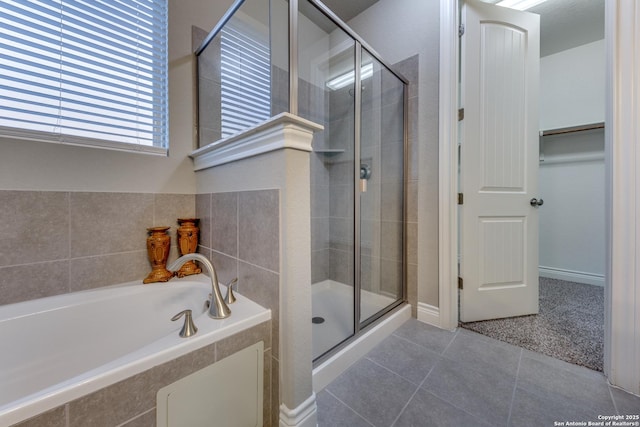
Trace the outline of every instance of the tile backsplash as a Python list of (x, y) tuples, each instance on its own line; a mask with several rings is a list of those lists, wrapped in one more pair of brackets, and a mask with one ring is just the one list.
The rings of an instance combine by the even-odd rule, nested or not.
[(264, 361), (271, 371), (270, 410), (270, 423), (278, 426), (279, 404), (279, 327), (280, 303), (280, 191), (272, 189), (268, 190), (229, 192), (200, 194), (196, 195), (196, 214), (200, 221), (200, 238), (198, 251), (209, 258), (216, 268), (219, 281), (225, 284), (237, 276), (238, 280), (238, 291), (243, 295), (271, 310), (271, 335), (272, 345), (269, 358)]
[(176, 232), (178, 225), (176, 220), (180, 217), (191, 217), (195, 215), (195, 195), (177, 194), (25, 191), (0, 190), (0, 305), (131, 281), (144, 278), (151, 269), (146, 252), (147, 227), (156, 226), (171, 226), (172, 248), (170, 259), (177, 258)]

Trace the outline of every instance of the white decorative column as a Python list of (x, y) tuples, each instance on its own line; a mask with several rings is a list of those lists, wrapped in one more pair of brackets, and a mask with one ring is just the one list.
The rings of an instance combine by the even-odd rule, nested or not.
[(605, 373), (612, 384), (631, 392), (640, 395), (640, 269), (640, 165), (640, 6), (637, 1), (614, 0), (606, 2), (607, 84), (607, 102), (605, 136), (606, 140), (607, 180), (607, 273), (605, 304), (611, 308), (605, 310)]
[(314, 132), (322, 130), (322, 126), (288, 113), (283, 113), (240, 134), (218, 141), (194, 151), (192, 155), (197, 176), (198, 193), (259, 190), (277, 188), (280, 192), (280, 240), (279, 368), (279, 423), (281, 427), (297, 426), (302, 427), (316, 427), (316, 403), (312, 383), (312, 343), (311, 302), (310, 156)]

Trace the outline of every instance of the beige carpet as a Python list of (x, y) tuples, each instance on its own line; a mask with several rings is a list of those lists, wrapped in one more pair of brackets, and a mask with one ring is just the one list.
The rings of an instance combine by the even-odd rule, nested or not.
[(540, 313), (535, 315), (467, 323), (460, 323), (461, 327), (534, 351), (575, 364), (599, 371), (603, 371), (604, 323), (604, 291), (602, 287), (540, 277)]

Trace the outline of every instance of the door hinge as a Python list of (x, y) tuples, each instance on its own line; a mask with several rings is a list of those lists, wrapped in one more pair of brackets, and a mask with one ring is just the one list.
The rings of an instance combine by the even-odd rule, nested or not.
[(460, 108), (458, 111), (458, 121), (462, 121), (464, 118), (464, 108)]
[(458, 193), (458, 205), (463, 205), (463, 193)]
[(463, 289), (463, 279), (460, 277), (458, 277), (458, 287), (459, 289)]
[(458, 30), (458, 36), (461, 37), (463, 36), (465, 32), (465, 28), (464, 24), (460, 24)]

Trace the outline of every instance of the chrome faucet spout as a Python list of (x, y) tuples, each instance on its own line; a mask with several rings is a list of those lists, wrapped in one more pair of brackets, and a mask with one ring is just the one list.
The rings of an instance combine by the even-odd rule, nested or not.
[(195, 260), (201, 263), (209, 273), (211, 280), (212, 290), (211, 299), (209, 307), (209, 316), (215, 319), (223, 319), (229, 317), (231, 311), (225, 302), (221, 294), (216, 270), (212, 263), (203, 255), (196, 253), (190, 253), (182, 256), (169, 265), (167, 269), (171, 271), (177, 271), (182, 265), (188, 261)]

